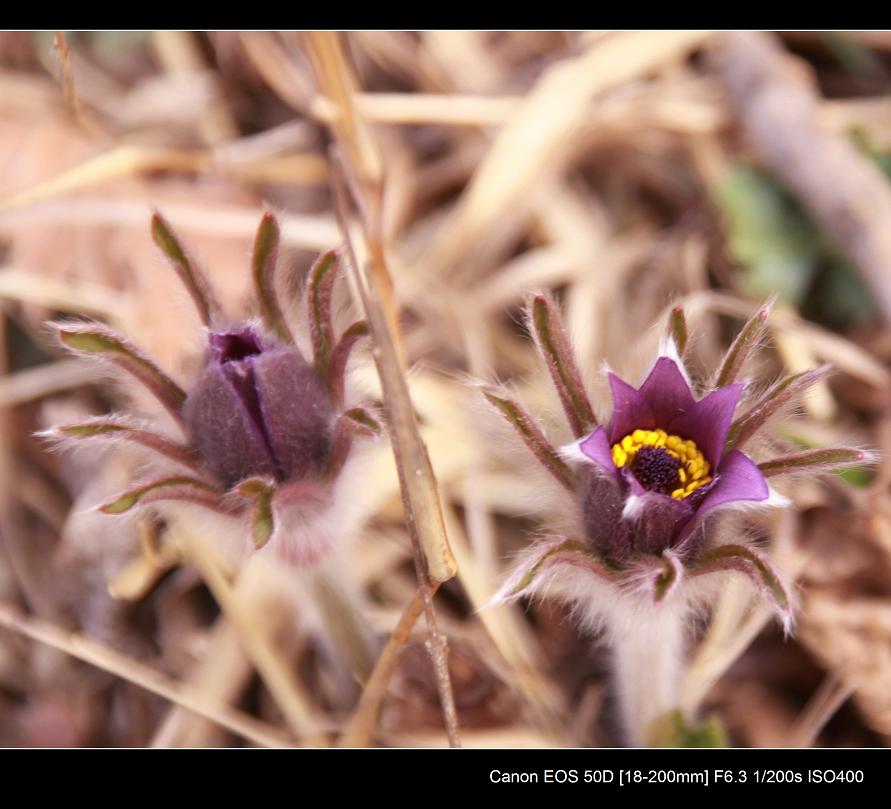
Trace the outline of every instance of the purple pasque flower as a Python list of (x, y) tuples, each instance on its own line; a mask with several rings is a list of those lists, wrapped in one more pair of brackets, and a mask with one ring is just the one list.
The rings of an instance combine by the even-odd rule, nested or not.
[[(743, 502), (766, 503), (772, 495), (764, 475), (744, 452), (726, 447), (726, 439), (744, 386), (738, 383), (719, 388), (697, 401), (676, 359), (660, 357), (641, 386), (637, 389), (611, 372), (608, 377), (613, 399), (613, 414), (608, 429), (600, 426), (571, 446), (577, 459), (594, 466), (582, 486), (584, 521), (588, 543), (622, 564), (640, 553), (657, 555), (670, 550), (687, 559), (702, 545), (704, 517), (712, 510)], [(604, 513), (621, 512), (621, 518), (613, 523), (604, 519)]]
[(368, 331), (362, 320), (336, 335), (332, 313), (332, 295), (338, 272), (338, 255), (332, 251), (321, 256), (309, 273), (306, 296), (312, 361), (307, 360), (284, 316), (275, 281), (279, 235), (278, 223), (270, 213), (263, 217), (255, 240), (252, 262), (254, 288), (261, 316), (258, 321), (231, 321), (218, 304), (206, 276), (188, 256), (160, 214), (153, 215), (152, 235), (188, 290), (208, 331), (204, 364), (193, 384), (185, 391), (129, 341), (98, 323), (55, 323), (58, 339), (68, 351), (110, 364), (145, 386), (171, 416), (173, 425), (140, 421), (125, 415), (105, 416), (51, 429), (44, 435), (57, 440), (118, 440), (145, 448), (158, 474), (136, 483), (99, 509), (114, 516), (154, 504), (172, 501), (186, 502), (245, 523), (244, 533), (258, 549), (270, 544), (285, 559), (299, 565), (314, 563), (328, 550), (349, 510), (338, 487), (356, 437), (380, 434), (379, 423), (365, 409), (345, 404), (345, 375), (352, 348)]
[[(737, 381), (746, 361), (763, 334), (770, 306), (762, 307), (737, 336), (704, 395), (696, 396), (682, 359), (688, 337), (682, 309), (673, 310), (660, 354), (639, 388), (610, 373), (608, 379), (612, 395), (612, 415), (607, 426), (598, 426), (555, 303), (541, 294), (529, 302), (529, 326), (557, 390), (575, 441), (558, 451), (519, 403), (494, 389), (484, 393), (567, 494), (576, 534), (553, 537), (533, 545), (494, 599), (498, 602), (553, 588), (575, 601), (586, 599), (579, 575), (590, 574), (592, 587), (630, 596), (631, 605), (643, 599), (657, 605), (676, 595), (684, 583), (727, 571), (744, 572), (772, 604), (788, 629), (792, 622), (792, 596), (764, 554), (749, 545), (723, 542), (711, 526), (711, 516), (734, 509), (782, 505), (789, 501), (772, 490), (766, 479), (772, 475), (862, 463), (868, 459), (864, 451), (843, 447), (825, 448), (757, 462), (749, 455), (747, 445), (776, 413), (827, 372), (825, 367), (785, 378), (743, 404), (746, 385)], [(561, 578), (573, 583), (561, 590)]]

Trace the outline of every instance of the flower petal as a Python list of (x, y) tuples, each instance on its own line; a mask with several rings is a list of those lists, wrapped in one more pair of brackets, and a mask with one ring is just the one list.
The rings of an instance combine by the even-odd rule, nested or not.
[(646, 491), (641, 494), (633, 494), (626, 499), (622, 514), (623, 521), (630, 525), (635, 552), (647, 554), (660, 554), (672, 545), (672, 540), (684, 523), (693, 517), (695, 511), (685, 500), (673, 498), (657, 492)]
[[(638, 391), (649, 405), (657, 426), (667, 430), (675, 419), (691, 414), (694, 410), (696, 403), (687, 381), (675, 361), (667, 357), (660, 357)], [(632, 426), (644, 428), (644, 425), (636, 424)]]
[(605, 471), (615, 475), (616, 468), (611, 453), (611, 448), (604, 427), (598, 427), (592, 433), (577, 444), (578, 449), (585, 458), (600, 466)]
[(274, 459), (285, 479), (298, 479), (321, 474), (325, 469), (330, 448), (333, 415), (328, 397), (314, 370), (296, 348), (288, 347), (265, 352), (254, 359), (254, 382), (265, 429)]
[(603, 474), (598, 467), (584, 466), (581, 471), (580, 482), (580, 494), (585, 532), (589, 545), (608, 558), (620, 561), (627, 560), (634, 550), (631, 522), (622, 519), (624, 500), (622, 486), (614, 476)]
[(708, 512), (731, 503), (743, 501), (756, 502), (767, 501), (771, 495), (770, 489), (762, 473), (750, 458), (738, 450), (733, 450), (726, 455), (718, 469), (716, 477), (698, 508), (695, 516), (682, 530), (675, 547), (679, 552), (692, 553), (701, 545), (702, 531), (697, 542), (691, 536), (702, 524), (702, 519)]
[[(183, 413), (191, 434), (192, 442), (208, 467), (227, 488), (250, 476), (274, 477), (276, 473), (275, 463), (258, 419), (233, 378), (236, 366), (249, 366), (254, 358), (250, 357), (240, 362), (209, 363), (190, 392), (183, 408)], [(247, 380), (243, 388), (252, 391), (253, 385)]]
[(718, 480), (697, 510), (700, 515), (707, 511), (733, 501), (762, 501), (769, 497), (769, 488), (763, 475), (754, 462), (742, 452), (733, 449), (724, 459), (718, 469)]
[(636, 389), (611, 372), (608, 376), (613, 402), (613, 412), (608, 435), (610, 444), (617, 442), (637, 428), (644, 429), (653, 429), (657, 426), (654, 412), (642, 392)]
[(695, 403), (692, 411), (674, 419), (666, 430), (694, 441), (715, 470), (721, 462), (727, 434), (733, 419), (734, 412), (744, 387), (740, 382), (714, 391), (701, 400)]

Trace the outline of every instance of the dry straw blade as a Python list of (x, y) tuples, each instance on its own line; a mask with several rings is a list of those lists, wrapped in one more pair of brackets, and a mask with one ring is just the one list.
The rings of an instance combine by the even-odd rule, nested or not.
[(367, 270), (354, 260), (353, 267), (376, 348), (375, 355), (384, 395), (390, 433), (402, 485), (410, 531), (416, 533), (424, 553), (427, 569), (432, 580), (441, 583), (453, 577), (457, 568), (447, 540), (436, 481), (426, 448), (419, 433), (415, 413), (404, 377), (405, 369), (398, 328), (398, 317), (392, 294), (392, 284), (385, 262), (376, 213), (380, 211), (379, 195), (383, 172), (380, 156), (370, 132), (353, 110), (350, 77), (333, 36), (319, 33), (311, 35), (311, 53), (315, 57), (320, 81), (339, 104), (342, 114), (335, 128), (339, 143), (344, 144), (345, 167), (358, 195), (354, 196), (366, 218), (364, 231), (368, 255)]
[(567, 146), (586, 115), (589, 102), (594, 96), (622, 83), (653, 71), (701, 46), (709, 38), (709, 32), (674, 31), (670, 32), (636, 32), (616, 34), (592, 47), (576, 58), (563, 60), (546, 71), (503, 126), (452, 214), (422, 262), (432, 278), (451, 272), (473, 248), (486, 238), (486, 234), (546, 170), (555, 168), (555, 161), (567, 159)]

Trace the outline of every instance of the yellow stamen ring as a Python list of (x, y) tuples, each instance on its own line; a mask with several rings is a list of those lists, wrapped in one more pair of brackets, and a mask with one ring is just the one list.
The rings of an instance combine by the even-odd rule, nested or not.
[(652, 430), (637, 429), (612, 446), (612, 459), (618, 468), (631, 464), (640, 449), (647, 446), (664, 449), (668, 454), (681, 462), (678, 472), (681, 487), (672, 491), (671, 496), (677, 499), (686, 498), (697, 489), (711, 481), (710, 465), (693, 440), (685, 440), (675, 435), (669, 435), (662, 429)]

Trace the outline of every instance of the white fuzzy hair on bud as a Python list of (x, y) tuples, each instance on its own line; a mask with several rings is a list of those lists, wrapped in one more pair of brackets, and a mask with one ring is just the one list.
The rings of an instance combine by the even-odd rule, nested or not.
[(558, 452), (561, 458), (566, 461), (572, 463), (588, 464), (596, 466), (596, 463), (581, 450), (581, 445), (586, 439), (586, 437), (559, 448)]

